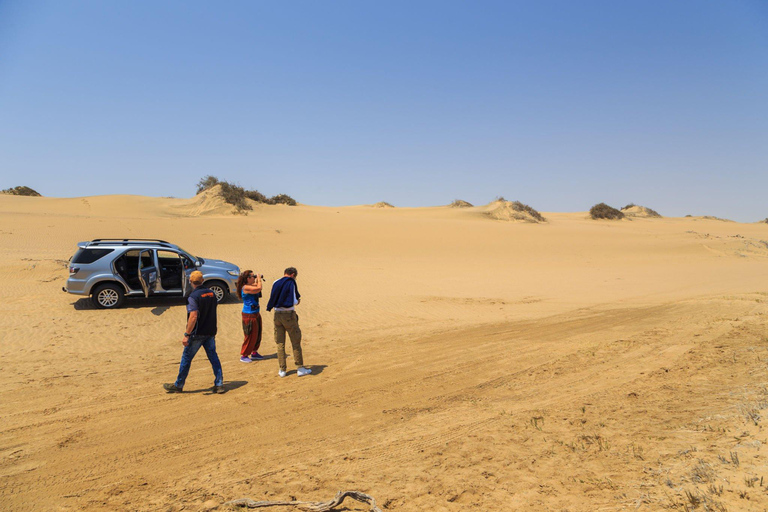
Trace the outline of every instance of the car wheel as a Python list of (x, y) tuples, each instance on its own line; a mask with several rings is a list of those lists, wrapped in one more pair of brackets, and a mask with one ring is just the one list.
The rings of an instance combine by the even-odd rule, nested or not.
[(104, 309), (113, 309), (118, 308), (122, 305), (124, 298), (124, 291), (120, 285), (110, 283), (98, 286), (94, 291), (91, 298), (93, 303), (97, 308)]
[(210, 281), (212, 282), (206, 283), (206, 287), (210, 289), (216, 297), (217, 303), (221, 303), (227, 298), (228, 294), (228, 289), (225, 284), (219, 281)]

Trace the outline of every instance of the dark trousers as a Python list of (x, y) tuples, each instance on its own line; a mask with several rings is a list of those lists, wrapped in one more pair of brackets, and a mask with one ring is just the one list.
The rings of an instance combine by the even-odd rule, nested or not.
[(215, 378), (214, 386), (223, 386), (223, 370), (218, 356), (216, 351), (215, 340), (215, 336), (202, 336), (191, 336), (188, 341), (188, 345), (184, 349), (182, 355), (178, 377), (175, 383), (177, 388), (183, 388), (191, 366), (192, 361), (195, 356), (201, 347), (203, 347), (211, 364)]

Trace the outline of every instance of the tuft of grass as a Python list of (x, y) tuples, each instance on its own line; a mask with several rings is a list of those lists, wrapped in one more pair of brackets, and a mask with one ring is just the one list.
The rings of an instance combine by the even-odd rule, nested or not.
[(592, 219), (602, 219), (617, 220), (622, 219), (626, 216), (621, 211), (608, 205), (604, 203), (598, 203), (591, 208), (589, 212)]
[(42, 195), (33, 189), (29, 187), (25, 186), (18, 186), (16, 187), (10, 188), (0, 191), (0, 193), (4, 194), (13, 195), (23, 196), (38, 197), (42, 197)]

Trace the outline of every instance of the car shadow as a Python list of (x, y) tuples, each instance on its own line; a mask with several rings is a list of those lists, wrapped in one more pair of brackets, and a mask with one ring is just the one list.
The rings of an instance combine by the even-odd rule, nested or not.
[[(134, 309), (153, 308), (152, 312), (155, 316), (159, 316), (172, 307), (182, 306), (186, 306), (187, 300), (185, 297), (175, 296), (170, 297), (154, 297), (150, 298), (136, 297), (126, 297), (122, 305), (118, 309)], [(88, 310), (95, 310), (99, 309), (91, 302), (90, 298), (81, 298), (71, 303), (75, 310), (79, 311)], [(229, 297), (218, 306), (238, 303), (230, 297)]]

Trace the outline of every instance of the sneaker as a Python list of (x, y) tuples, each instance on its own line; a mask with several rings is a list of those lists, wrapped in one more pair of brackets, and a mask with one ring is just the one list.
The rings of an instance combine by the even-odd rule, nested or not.
[(287, 375), (287, 372), (283, 370), (279, 370), (278, 374), (281, 379)]
[(297, 374), (299, 377), (311, 374), (312, 372), (313, 371), (309, 368), (302, 367), (297, 369)]
[(250, 363), (253, 361), (248, 357), (243, 356), (240, 358), (240, 362), (245, 363)]
[(173, 384), (165, 383), (164, 385), (163, 383), (163, 388), (169, 393), (180, 393), (182, 392), (182, 388), (177, 387), (174, 382)]
[(226, 392), (225, 388), (222, 384), (221, 386), (214, 386), (213, 388), (213, 392), (217, 394), (222, 394)]
[(255, 352), (250, 355), (250, 359), (253, 361), (262, 360), (266, 359), (261, 355), (257, 352)]

